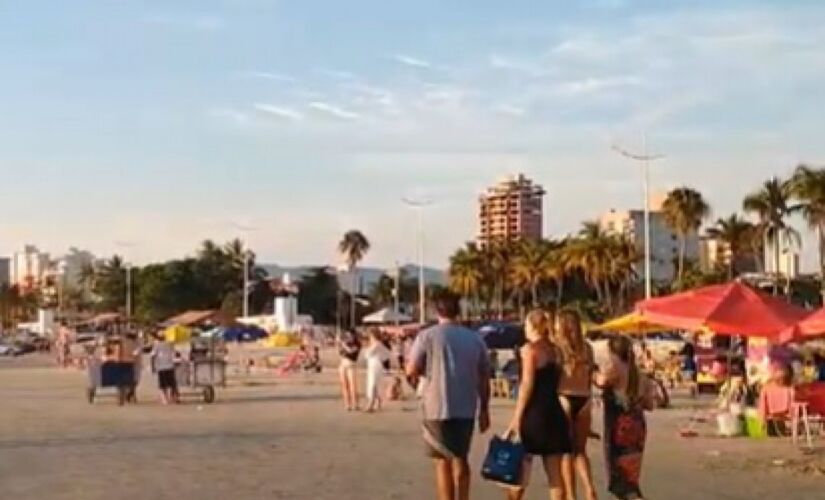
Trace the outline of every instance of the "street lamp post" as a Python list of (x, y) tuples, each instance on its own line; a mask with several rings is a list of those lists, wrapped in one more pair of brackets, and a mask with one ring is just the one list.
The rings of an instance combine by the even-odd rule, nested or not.
[(243, 252), (243, 317), (245, 318), (249, 317), (249, 253), (244, 243)]
[(418, 221), (418, 229), (417, 233), (418, 245), (419, 274), (418, 278), (419, 284), (419, 321), (422, 325), (426, 323), (426, 279), (424, 265), (425, 267), (425, 241), (423, 223), (423, 210), (432, 204), (430, 200), (402, 198), (402, 202), (407, 206), (417, 211)]
[(393, 289), (395, 325), (398, 326), (400, 322), (399, 320), (400, 298), (400, 285), (401, 273), (399, 264), (396, 261), (394, 272), (394, 289)]
[(612, 145), (612, 149), (622, 156), (630, 159), (639, 162), (642, 170), (642, 174), (644, 205), (644, 218), (645, 232), (644, 236), (645, 258), (645, 298), (649, 300), (652, 296), (652, 263), (651, 240), (651, 222), (650, 199), (650, 162), (664, 158), (664, 155), (654, 155), (648, 154), (647, 149), (646, 137), (643, 133), (642, 140), (642, 146), (643, 152), (639, 154), (632, 153), (616, 145)]
[(238, 223), (230, 220), (229, 225), (235, 229), (245, 234), (246, 238), (241, 240), (242, 260), (242, 280), (243, 284), (242, 297), (242, 315), (244, 318), (249, 317), (250, 309), (249, 298), (250, 300), (250, 292), (249, 288), (250, 282), (250, 273), (251, 251), (248, 244), (249, 234), (257, 230), (255, 227)]
[(127, 262), (126, 265), (126, 286), (127, 290), (126, 297), (126, 314), (127, 324), (131, 324), (132, 310), (132, 268), (131, 264)]
[[(133, 305), (132, 264), (128, 261), (128, 256), (124, 255), (125, 274), (126, 282), (125, 312), (127, 325), (131, 324)], [(138, 243), (133, 241), (116, 241), (115, 245), (123, 249), (124, 254), (138, 245)]]

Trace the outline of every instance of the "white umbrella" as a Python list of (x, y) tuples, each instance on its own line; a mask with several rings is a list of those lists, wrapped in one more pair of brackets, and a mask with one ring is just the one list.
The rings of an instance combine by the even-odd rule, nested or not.
[(406, 323), (412, 321), (412, 318), (401, 313), (397, 313), (391, 308), (384, 308), (363, 318), (363, 322), (369, 324), (383, 324)]

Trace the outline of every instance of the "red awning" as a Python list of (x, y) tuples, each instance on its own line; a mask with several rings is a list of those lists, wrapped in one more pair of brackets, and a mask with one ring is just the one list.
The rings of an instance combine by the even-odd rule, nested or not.
[(682, 329), (696, 331), (705, 328), (721, 334), (763, 337), (775, 337), (809, 315), (808, 311), (787, 302), (755, 290), (741, 283), (735, 282), (727, 284), (712, 286), (664, 297), (639, 302), (636, 307), (636, 311), (652, 322)]
[(825, 308), (818, 310), (798, 323), (789, 327), (782, 332), (781, 339), (783, 343), (792, 342), (803, 342), (816, 339), (825, 338)]

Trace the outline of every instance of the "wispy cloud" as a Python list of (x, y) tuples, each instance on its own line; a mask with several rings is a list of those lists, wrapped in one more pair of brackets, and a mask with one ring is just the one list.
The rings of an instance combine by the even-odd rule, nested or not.
[(239, 75), (249, 78), (254, 78), (286, 83), (291, 83), (297, 80), (293, 77), (279, 73), (270, 72), (264, 71), (242, 71)]
[(355, 112), (321, 101), (313, 101), (308, 104), (308, 107), (318, 112), (343, 120), (356, 120), (362, 116)]
[(263, 103), (257, 103), (252, 107), (260, 112), (280, 118), (295, 121), (303, 119), (304, 115), (298, 111), (291, 108)]
[(432, 69), (433, 65), (429, 62), (419, 58), (407, 55), (401, 54), (397, 54), (393, 56), (394, 60), (399, 63), (410, 67), (424, 69)]

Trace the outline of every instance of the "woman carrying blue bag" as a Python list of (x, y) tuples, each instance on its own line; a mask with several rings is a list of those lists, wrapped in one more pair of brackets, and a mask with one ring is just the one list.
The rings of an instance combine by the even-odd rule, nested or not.
[(529, 479), (533, 456), (541, 458), (548, 478), (551, 500), (564, 500), (566, 496), (561, 473), (562, 456), (572, 452), (571, 435), (568, 422), (558, 396), (558, 389), (561, 373), (559, 352), (550, 340), (551, 321), (543, 311), (535, 310), (528, 315), (525, 325), (525, 335), (528, 342), (521, 350), (522, 372), (518, 401), (512, 422), (506, 436), (516, 436), (520, 441), (526, 454), (523, 465), (520, 486), (507, 488), (507, 500), (518, 500), (523, 499)]

